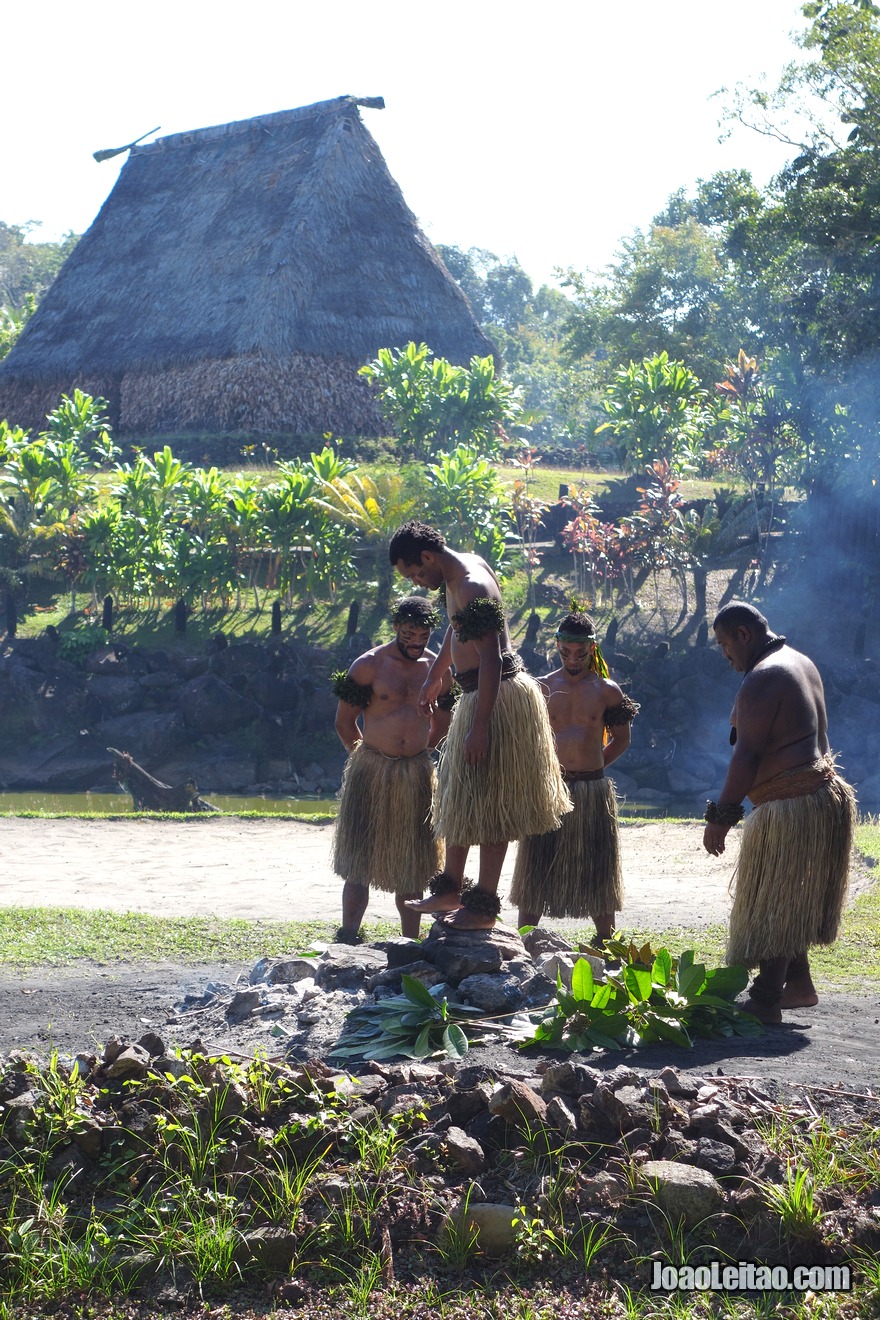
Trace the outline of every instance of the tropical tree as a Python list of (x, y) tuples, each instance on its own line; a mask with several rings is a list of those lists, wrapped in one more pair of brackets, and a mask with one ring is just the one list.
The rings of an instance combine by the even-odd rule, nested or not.
[(450, 532), (451, 539), (466, 549), (478, 552), (498, 571), (503, 568), (512, 526), (507, 494), (491, 464), (472, 446), (460, 444), (451, 453), (440, 456), (435, 464), (425, 465), (424, 480), (427, 486), (427, 509), (429, 518)]
[(761, 543), (760, 562), (766, 567), (766, 547), (776, 516), (777, 508), (787, 482), (795, 482), (799, 479), (806, 457), (797, 421), (790, 406), (778, 396), (774, 386), (765, 386), (759, 377), (757, 360), (740, 348), (737, 360), (726, 364), (725, 378), (715, 386), (728, 404), (722, 418), (723, 426), (722, 454), (726, 463), (744, 477), (748, 485), (753, 507), (756, 533)]
[(0, 306), (0, 361), (10, 352), (28, 321), (36, 309), (37, 303), (36, 297), (29, 292), (25, 296), (21, 308)]
[(629, 595), (633, 597), (631, 548), (628, 534), (625, 529), (599, 519), (600, 509), (586, 488), (574, 486), (560, 503), (571, 509), (573, 515), (562, 531), (563, 542), (572, 556), (574, 594), (580, 599), (593, 601), (599, 607), (613, 607), (615, 593), (622, 584), (627, 585)]
[(325, 587), (334, 597), (338, 580), (352, 569), (351, 537), (321, 507), (316, 498), (323, 488), (315, 470), (298, 460), (279, 464), (280, 480), (263, 488), (260, 499), (263, 516), (261, 538), (267, 549), (268, 559), (265, 594), (278, 590), (290, 599), (296, 586), (303, 586), (312, 599)]
[(699, 218), (686, 205), (682, 195), (675, 194), (664, 213), (654, 218), (650, 228), (623, 239), (617, 259), (599, 278), (570, 269), (564, 273), (564, 285), (573, 294), (566, 326), (566, 347), (572, 360), (591, 358), (611, 371), (631, 360), (650, 359), (664, 352), (670, 360), (685, 360), (706, 387), (713, 380), (726, 345), (743, 334), (748, 318), (735, 264), (725, 246), (726, 231)]
[(702, 465), (706, 432), (714, 422), (708, 395), (695, 374), (682, 362), (670, 360), (666, 351), (638, 363), (632, 362), (615, 373), (602, 401), (602, 407), (610, 419), (597, 428), (598, 433), (608, 431), (617, 440), (624, 466), (630, 471), (640, 471), (660, 459), (674, 466), (697, 466)]
[(541, 555), (538, 549), (538, 539), (543, 523), (544, 514), (549, 506), (548, 502), (532, 494), (534, 471), (540, 457), (535, 449), (528, 447), (523, 449), (513, 461), (522, 475), (515, 480), (511, 505), (518, 536), (523, 553), (528, 585), (528, 598), (531, 611), (535, 610), (534, 572), (541, 562)]
[(380, 348), (377, 358), (359, 370), (376, 389), (379, 405), (392, 432), (401, 439), (409, 456), (427, 458), (461, 443), (470, 444), (487, 456), (499, 453), (506, 436), (504, 427), (516, 422), (520, 411), (517, 391), (498, 377), (492, 357), (473, 357), (468, 368), (452, 364), (445, 359), (433, 357), (427, 345), (411, 342), (401, 349)]

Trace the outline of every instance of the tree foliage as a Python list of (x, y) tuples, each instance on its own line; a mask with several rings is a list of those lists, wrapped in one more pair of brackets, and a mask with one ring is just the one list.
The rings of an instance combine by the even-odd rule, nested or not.
[(506, 437), (504, 427), (517, 421), (520, 411), (517, 390), (498, 377), (492, 357), (473, 357), (468, 368), (452, 364), (443, 358), (433, 357), (427, 345), (411, 342), (401, 349), (381, 348), (376, 358), (359, 370), (376, 389), (380, 407), (388, 424), (401, 443), (406, 456), (424, 459), (462, 443), (476, 446), (486, 455), (498, 454)]
[(38, 302), (54, 279), (64, 261), (76, 245), (79, 236), (70, 231), (59, 243), (26, 241), (37, 225), (34, 221), (23, 225), (13, 225), (0, 221), (0, 309), (21, 310), (29, 294)]
[(559, 289), (544, 284), (538, 290), (515, 258), (503, 261), (493, 253), (477, 248), (466, 250), (440, 244), (439, 250), (450, 272), (468, 298), (477, 321), (499, 349), (505, 377), (519, 390), (530, 441), (546, 450), (592, 444), (597, 412), (596, 373), (592, 361), (573, 362), (566, 350), (567, 327), (572, 308), (571, 299)]

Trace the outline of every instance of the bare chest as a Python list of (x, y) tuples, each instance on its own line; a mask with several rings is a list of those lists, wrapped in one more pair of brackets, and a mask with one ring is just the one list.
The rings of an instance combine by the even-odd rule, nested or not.
[(557, 730), (573, 727), (587, 728), (601, 723), (604, 715), (605, 702), (602, 696), (592, 684), (584, 684), (573, 687), (566, 686), (552, 689), (547, 699), (548, 712), (552, 727)]

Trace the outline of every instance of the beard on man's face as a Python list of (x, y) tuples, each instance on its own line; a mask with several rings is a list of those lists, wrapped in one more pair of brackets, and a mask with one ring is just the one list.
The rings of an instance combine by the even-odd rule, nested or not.
[(403, 642), (399, 636), (396, 639), (398, 650), (404, 658), (413, 662), (421, 658), (426, 648), (427, 643)]

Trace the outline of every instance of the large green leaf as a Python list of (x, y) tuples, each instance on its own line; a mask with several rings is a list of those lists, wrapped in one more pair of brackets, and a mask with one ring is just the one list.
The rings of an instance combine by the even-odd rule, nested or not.
[(451, 1022), (443, 1033), (443, 1044), (449, 1056), (463, 1058), (468, 1052), (468, 1039), (462, 1028)]
[(704, 964), (699, 963), (683, 966), (679, 965), (678, 978), (678, 990), (684, 996), (689, 997), (699, 994), (705, 981), (706, 971)]
[(731, 1000), (747, 986), (749, 978), (749, 971), (743, 967), (734, 965), (712, 969), (706, 972), (706, 991), (713, 995), (718, 996), (724, 999)]
[(583, 1003), (591, 1000), (594, 988), (594, 978), (591, 965), (587, 959), (581, 958), (575, 962), (572, 973), (571, 988), (574, 999)]
[(646, 1022), (659, 1038), (669, 1041), (684, 1048), (692, 1048), (692, 1042), (684, 1028), (675, 1023), (666, 1020), (657, 1014), (650, 1013), (645, 1015)]
[(404, 973), (401, 979), (402, 989), (405, 996), (411, 1003), (434, 1010), (438, 1007), (436, 999), (431, 994), (429, 989), (417, 979)]
[(671, 978), (672, 968), (672, 958), (667, 949), (659, 949), (655, 957), (651, 974), (653, 982), (664, 987), (668, 986)]
[(624, 974), (624, 982), (631, 999), (635, 1002), (644, 1002), (649, 998), (653, 985), (651, 972), (635, 966), (628, 966)]
[(426, 1025), (419, 1034), (413, 1046), (412, 1051), (413, 1057), (419, 1058), (423, 1058), (433, 1052), (433, 1046), (431, 1040), (431, 1025)]

